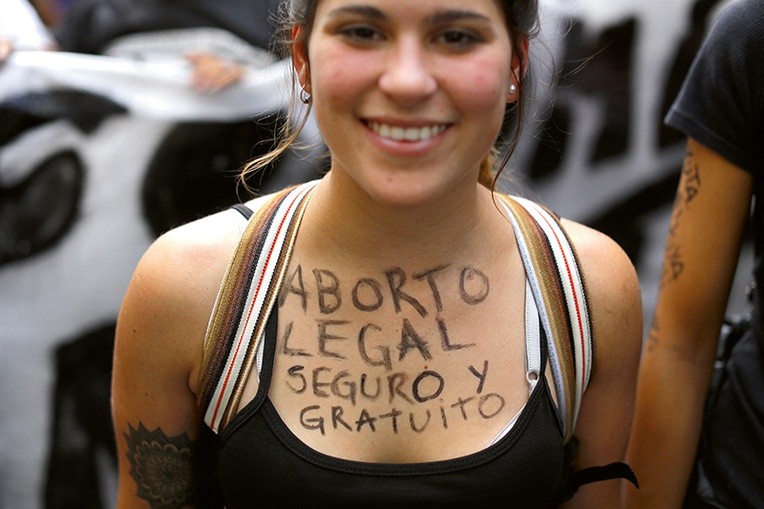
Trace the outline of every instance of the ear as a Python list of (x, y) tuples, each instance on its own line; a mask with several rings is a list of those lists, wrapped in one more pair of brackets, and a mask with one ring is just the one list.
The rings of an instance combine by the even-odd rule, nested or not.
[(523, 83), (527, 69), (529, 46), (529, 39), (526, 37), (520, 39), (513, 49), (509, 80), (509, 88), (507, 92), (507, 102), (513, 102), (517, 99), (521, 89), (521, 84)]
[(300, 84), (305, 91), (310, 93), (310, 74), (308, 54), (307, 53), (306, 40), (304, 36), (304, 28), (296, 24), (291, 31), (291, 36), (293, 44), (292, 57), (292, 62)]

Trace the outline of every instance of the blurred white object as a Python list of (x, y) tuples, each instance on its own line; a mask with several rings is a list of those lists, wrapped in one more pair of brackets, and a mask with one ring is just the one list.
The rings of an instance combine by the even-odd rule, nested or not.
[(15, 49), (52, 49), (55, 45), (53, 38), (41, 20), (33, 6), (26, 0), (1, 0), (0, 5), (0, 40), (5, 39), (10, 41)]

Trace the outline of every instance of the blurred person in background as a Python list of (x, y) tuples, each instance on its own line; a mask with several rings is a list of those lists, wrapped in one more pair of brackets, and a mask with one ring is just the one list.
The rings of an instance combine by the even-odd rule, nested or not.
[(217, 92), (237, 82), (248, 65), (260, 67), (274, 61), (274, 55), (269, 50), (274, 29), (273, 20), (280, 2), (276, 0), (74, 0), (66, 15), (54, 32), (59, 45), (66, 51), (114, 56), (142, 60), (186, 58), (193, 69), (191, 84), (199, 92)]
[[(760, 291), (764, 286), (764, 207), (761, 202), (764, 166), (764, 3), (760, 0), (737, 0), (720, 13), (705, 40), (665, 121), (689, 137), (666, 244), (663, 273), (652, 327), (646, 339), (640, 369), (635, 417), (628, 458), (642, 484), (639, 490), (629, 490), (630, 507), (646, 508), (711, 507), (738, 508), (761, 507), (764, 502), (764, 343)], [(743, 240), (749, 221), (753, 233), (755, 260), (752, 276), (752, 322), (735, 344), (717, 345)]]

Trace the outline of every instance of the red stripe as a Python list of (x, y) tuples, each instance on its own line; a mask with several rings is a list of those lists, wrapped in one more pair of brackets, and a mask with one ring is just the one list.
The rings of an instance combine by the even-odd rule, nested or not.
[[(574, 278), (573, 278), (568, 261), (563, 248), (563, 244), (560, 240), (554, 227), (549, 221), (545, 214), (544, 216), (545, 220), (552, 230), (555, 238), (561, 251), (562, 251), (569, 282), (573, 290), (572, 292), (574, 300), (577, 321), (581, 338), (582, 358), (582, 366), (586, 366), (586, 351), (584, 341), (583, 323), (580, 312), (578, 295), (575, 290)], [(585, 385), (585, 374), (586, 370), (582, 368), (582, 391)], [(575, 352), (573, 352), (573, 360), (575, 365)]]
[[(230, 379), (235, 362), (230, 362), (228, 369), (222, 385), (220, 394), (213, 413), (211, 424), (214, 425), (223, 400), (225, 391)], [(264, 267), (257, 284), (255, 295), (258, 295), (262, 286), (265, 272), (265, 268), (269, 265), (273, 254), (274, 244), (273, 242), (269, 248)], [(279, 224), (276, 236), (277, 239), (283, 229), (284, 223), (290, 211), (297, 200), (295, 199), (289, 204), (287, 212), (283, 215)], [(250, 306), (244, 325), (242, 335), (246, 329), (252, 314), (253, 309), (256, 299), (253, 299)], [(241, 348), (243, 335), (237, 339), (237, 344), (233, 359), (236, 359)]]

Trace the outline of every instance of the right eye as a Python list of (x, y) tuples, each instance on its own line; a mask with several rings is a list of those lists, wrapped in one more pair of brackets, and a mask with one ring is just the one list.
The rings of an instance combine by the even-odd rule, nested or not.
[(382, 39), (382, 35), (374, 28), (366, 25), (356, 25), (350, 26), (344, 28), (339, 31), (345, 37), (355, 42), (359, 42), (363, 43), (368, 42), (374, 42)]

